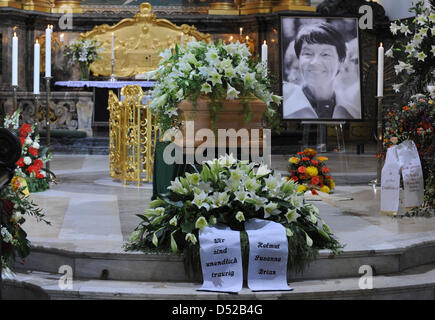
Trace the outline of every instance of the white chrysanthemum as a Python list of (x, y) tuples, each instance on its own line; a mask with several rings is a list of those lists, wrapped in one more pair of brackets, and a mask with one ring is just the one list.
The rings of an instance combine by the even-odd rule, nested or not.
[(26, 156), (23, 160), (26, 165), (30, 165), (32, 163), (32, 159), (30, 157)]
[(33, 148), (38, 149), (40, 148), (40, 146), (38, 142), (34, 142), (32, 146)]
[(32, 145), (33, 141), (30, 137), (27, 137), (25, 140), (25, 144), (28, 145)]

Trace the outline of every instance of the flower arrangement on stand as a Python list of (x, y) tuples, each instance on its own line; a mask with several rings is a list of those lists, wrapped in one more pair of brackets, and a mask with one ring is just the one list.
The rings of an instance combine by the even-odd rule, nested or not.
[(404, 101), (410, 101), (405, 105), (395, 105), (384, 108), (384, 149), (409, 139), (414, 141), (420, 156), (425, 184), (425, 192), (423, 205), (408, 212), (407, 215), (435, 215), (435, 174), (433, 140), (434, 118), (434, 110), (435, 88), (434, 84), (435, 70), (435, 46), (433, 40), (435, 33), (435, 13), (433, 5), (427, 6), (423, 1), (419, 1), (409, 10), (415, 17), (404, 21), (393, 22), (390, 27), (391, 33), (395, 36), (396, 40), (393, 45), (384, 55), (396, 61), (395, 70), (397, 77), (401, 82), (392, 86), (395, 92), (401, 95)]
[(40, 139), (39, 134), (35, 134), (35, 126), (28, 124), (23, 124), (19, 127), (18, 125), (20, 110), (16, 110), (13, 114), (5, 118), (5, 127), (11, 127), (16, 130), (22, 146), (22, 154), (20, 158), (17, 162), (17, 168), (15, 171), (15, 176), (20, 177), (25, 179), (29, 192), (39, 192), (44, 191), (49, 188), (49, 174), (53, 175), (53, 173), (48, 171), (43, 167), (46, 162), (51, 160), (52, 154), (48, 152), (48, 148), (46, 147), (42, 148), (39, 143)]
[(67, 56), (71, 57), (74, 62), (78, 62), (80, 67), (81, 75), (81, 80), (89, 80), (89, 68), (92, 63), (98, 59), (98, 55), (103, 49), (98, 41), (89, 39), (78, 39), (70, 42), (70, 45), (66, 47), (64, 54)]
[(387, 111), (385, 115), (385, 127), (383, 144), (385, 150), (406, 140), (410, 140), (414, 141), (420, 157), (425, 183), (425, 192), (423, 207), (412, 211), (408, 214), (415, 214), (416, 210), (421, 212), (422, 214), (435, 213), (435, 171), (434, 158), (435, 152), (433, 142), (435, 111), (435, 102), (423, 95), (417, 95), (412, 97), (410, 102), (406, 105), (400, 108), (392, 108)]
[(407, 99), (412, 95), (426, 92), (428, 85), (433, 85), (433, 80), (435, 76), (435, 46), (433, 40), (435, 36), (435, 13), (432, 7), (425, 7), (424, 1), (419, 1), (409, 10), (415, 17), (415, 19), (393, 22), (390, 27), (391, 33), (397, 38), (390, 49), (386, 51), (385, 55), (393, 59), (398, 63), (394, 66), (396, 75), (400, 78), (401, 82), (392, 86), (396, 93), (401, 92)]
[(180, 110), (178, 106), (182, 100), (188, 99), (195, 105), (200, 97), (205, 97), (208, 102), (208, 107), (212, 124), (215, 124), (220, 112), (224, 109), (222, 101), (227, 100), (241, 99), (244, 108), (243, 113), (248, 123), (251, 113), (249, 100), (255, 97), (264, 102), (268, 106), (263, 116), (271, 127), (277, 127), (279, 122), (273, 105), (279, 105), (282, 97), (273, 94), (270, 90), (271, 85), (268, 75), (267, 66), (251, 57), (249, 46), (240, 42), (226, 44), (221, 41), (217, 43), (200, 41), (191, 41), (181, 47), (170, 48), (159, 54), (162, 58), (156, 71), (149, 73), (148, 77), (158, 81), (151, 92), (151, 102), (149, 106), (153, 114), (158, 117), (160, 129), (164, 132), (169, 129), (177, 129), (181, 125), (179, 117)]
[[(234, 230), (244, 231), (244, 223), (252, 218), (266, 219), (282, 224), (286, 229), (289, 252), (288, 269), (295, 267), (298, 272), (311, 260), (315, 258), (319, 249), (329, 249), (338, 254), (343, 247), (334, 236), (314, 205), (306, 203), (302, 194), (298, 192), (298, 184), (281, 176), (263, 165), (237, 160), (227, 155), (216, 159), (204, 162), (200, 172), (188, 173), (172, 181), (167, 194), (161, 195), (151, 203), (144, 213), (138, 215), (142, 221), (132, 234), (126, 246), (126, 250), (139, 250), (144, 251), (156, 248), (164, 251), (183, 252), (186, 266), (186, 272), (200, 270), (198, 234), (201, 229), (219, 223), (224, 224)], [(247, 254), (249, 245), (242, 238), (242, 253)]]
[(296, 155), (289, 158), (288, 172), (292, 175), (288, 178), (298, 184), (299, 184), (298, 191), (299, 192), (311, 191), (312, 195), (317, 195), (319, 191), (329, 194), (335, 187), (335, 183), (333, 179), (330, 175), (330, 169), (326, 165), (327, 157), (320, 156), (316, 158), (317, 153), (315, 149), (308, 148), (303, 151), (296, 154)]
[(15, 177), (10, 185), (4, 188), (0, 193), (0, 210), (4, 211), (1, 217), (0, 225), (2, 240), (1, 244), (2, 250), (2, 274), (6, 275), (10, 275), (13, 269), (13, 265), (17, 257), (23, 259), (29, 255), (31, 244), (27, 238), (27, 234), (21, 227), (26, 220), (24, 215), (29, 215), (35, 217), (39, 223), (42, 221), (50, 225), (50, 222), (45, 219), (45, 215), (29, 197), (26, 190), (26, 186), (21, 184), (21, 179)]

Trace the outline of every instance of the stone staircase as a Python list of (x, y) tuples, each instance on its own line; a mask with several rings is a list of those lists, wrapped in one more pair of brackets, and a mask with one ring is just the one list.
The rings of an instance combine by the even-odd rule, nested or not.
[[(328, 251), (322, 250), (317, 260), (310, 264), (303, 274), (288, 273), (288, 281), (294, 290), (290, 292), (252, 292), (245, 284), (243, 290), (237, 294), (231, 294), (196, 291), (201, 285), (201, 274), (189, 280), (184, 273), (182, 256), (170, 254), (152, 254), (117, 252), (104, 253), (90, 252), (79, 252), (43, 247), (35, 247), (23, 265), (17, 264), (16, 277), (4, 281), (3, 297), (7, 299), (118, 299), (195, 300), (238, 299), (261, 300), (290, 299), (435, 299), (435, 239), (428, 239), (417, 243), (406, 243), (400, 247), (375, 250), (346, 251), (337, 256), (331, 256)], [(72, 288), (64, 288), (63, 273), (59, 274), (59, 267), (70, 266), (74, 277)], [(361, 270), (361, 266), (369, 266), (373, 272), (372, 287), (367, 288), (370, 282), (363, 282), (365, 276)], [(361, 280), (366, 286), (360, 286)]]

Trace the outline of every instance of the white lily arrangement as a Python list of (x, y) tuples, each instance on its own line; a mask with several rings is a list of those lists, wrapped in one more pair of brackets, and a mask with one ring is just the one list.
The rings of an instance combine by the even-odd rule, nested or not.
[(157, 70), (148, 74), (148, 78), (152, 78), (158, 81), (151, 93), (151, 102), (149, 106), (153, 114), (159, 118), (159, 125), (163, 132), (172, 128), (178, 128), (180, 124), (178, 119), (179, 111), (177, 106), (182, 100), (189, 99), (195, 104), (199, 96), (206, 96), (209, 103), (209, 109), (212, 121), (216, 118), (219, 112), (223, 108), (221, 101), (226, 100), (241, 99), (246, 107), (246, 115), (249, 120), (249, 98), (256, 97), (264, 102), (268, 107), (265, 113), (266, 118), (271, 124), (276, 114), (273, 105), (278, 106), (283, 98), (273, 94), (270, 90), (270, 82), (266, 65), (253, 59), (247, 45), (239, 42), (226, 44), (221, 41), (217, 43), (200, 41), (190, 41), (185, 46), (166, 49), (160, 53), (161, 59)]
[(244, 222), (254, 218), (270, 220), (281, 224), (285, 227), (289, 245), (289, 268), (306, 263), (309, 257), (314, 258), (318, 249), (329, 249), (337, 254), (342, 247), (332, 234), (328, 226), (319, 214), (319, 210), (313, 205), (305, 202), (303, 194), (297, 192), (299, 185), (275, 172), (264, 165), (234, 159), (232, 155), (227, 155), (204, 163), (200, 172), (186, 173), (184, 177), (176, 178), (168, 188), (168, 193), (160, 196), (150, 204), (143, 214), (137, 215), (143, 220), (132, 234), (126, 250), (148, 250), (155, 247), (165, 250), (170, 250), (175, 253), (181, 251), (185, 254), (187, 266), (198, 266), (198, 256), (199, 252), (198, 235), (203, 228), (218, 223), (226, 225), (235, 230), (244, 231)]
[(435, 47), (433, 40), (435, 36), (435, 13), (431, 7), (425, 7), (424, 1), (418, 1), (409, 11), (415, 14), (415, 19), (409, 20), (392, 22), (390, 26), (391, 33), (398, 38), (390, 48), (385, 53), (386, 56), (393, 59), (397, 62), (394, 67), (396, 75), (401, 78), (401, 82), (393, 85), (393, 90), (398, 93), (405, 88), (410, 91), (408, 96), (418, 93), (424, 92), (431, 83), (435, 75)]

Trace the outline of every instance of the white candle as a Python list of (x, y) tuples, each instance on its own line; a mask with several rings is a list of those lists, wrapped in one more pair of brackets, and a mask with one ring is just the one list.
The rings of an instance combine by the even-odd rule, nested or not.
[(112, 37), (111, 40), (111, 51), (112, 57), (111, 55), (112, 62), (113, 62), (115, 58), (114, 49), (114, 33), (112, 33), (111, 36)]
[(34, 45), (34, 88), (33, 93), (35, 94), (39, 94), (40, 92), (40, 46), (38, 42), (38, 40), (36, 40), (36, 42)]
[(378, 47), (378, 80), (377, 95), (378, 97), (382, 97), (383, 95), (383, 91), (384, 71), (384, 48), (381, 42), (379, 49)]
[(46, 36), (45, 41), (45, 77), (51, 77), (51, 42), (52, 26), (48, 25), (46, 30), (45, 33)]
[(233, 36), (232, 37), (231, 35), (229, 40), (231, 44), (233, 41)]
[(64, 33), (61, 33), (60, 36), (60, 42), (64, 42)]
[(240, 38), (242, 35), (243, 28), (241, 27), (240, 27)]
[(266, 42), (266, 40), (264, 40), (264, 42), (261, 49), (262, 49), (261, 52), (261, 58), (263, 63), (267, 65), (267, 61), (268, 49)]
[(15, 32), (14, 31), (14, 35), (12, 39), (12, 86), (18, 86), (18, 38)]

